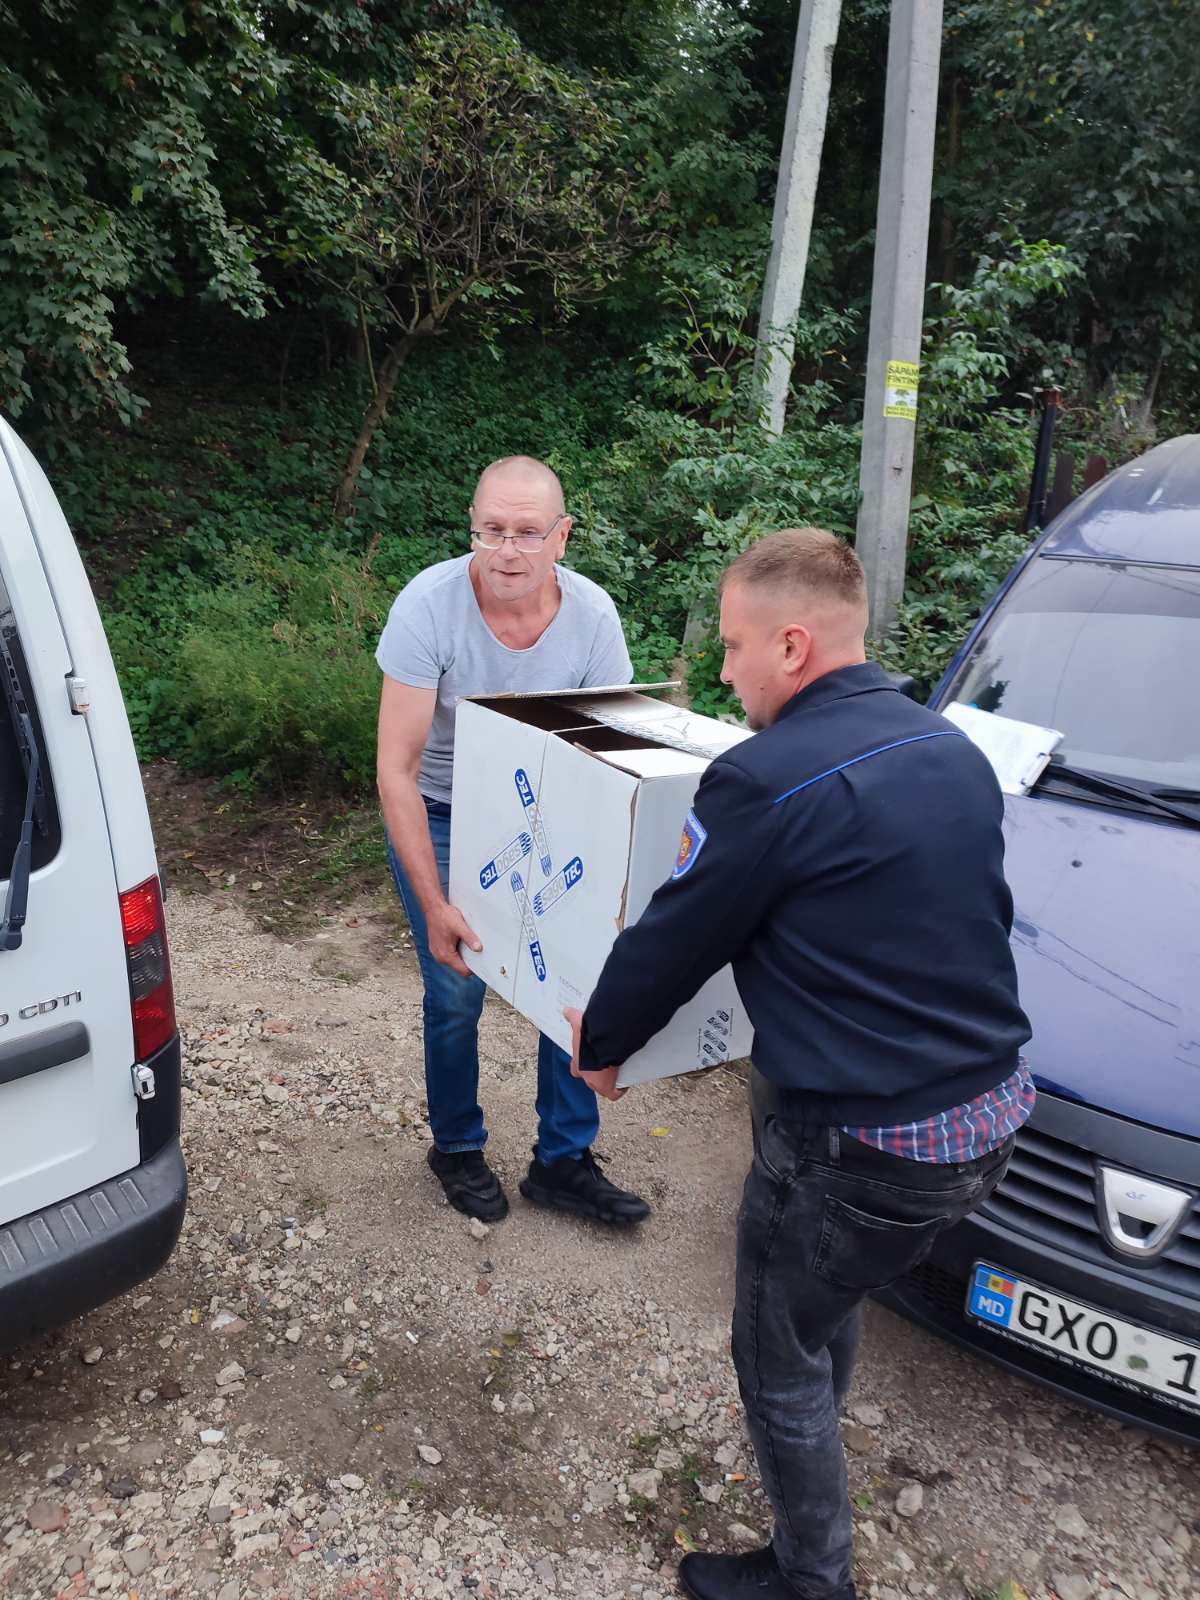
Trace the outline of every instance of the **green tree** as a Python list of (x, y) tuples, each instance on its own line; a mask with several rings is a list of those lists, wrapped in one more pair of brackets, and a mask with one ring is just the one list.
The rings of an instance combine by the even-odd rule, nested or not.
[(1200, 233), (1200, 103), (1194, 90), (1200, 65), (1200, 3), (1196, 0), (1030, 0), (1018, 6), (991, 0), (968, 0), (948, 15), (948, 68), (962, 79), (961, 159), (945, 191), (969, 246), (978, 251), (1002, 219), (1025, 235), (1062, 243), (1084, 269), (1051, 326), (1075, 348), (1077, 370), (1097, 388), (1114, 372), (1138, 372), (1148, 404), (1164, 369), (1191, 383), (1200, 369), (1198, 237)]
[(469, 322), (484, 340), (532, 316), (534, 290), (546, 292), (560, 313), (603, 286), (639, 226), (639, 210), (619, 163), (619, 124), (583, 81), (533, 55), (507, 30), (474, 27), (420, 35), (408, 49), (406, 82), (346, 91), (340, 114), (353, 147), (348, 174), (328, 165), (311, 176), (324, 194), (339, 193), (330, 231), (303, 237), (300, 229), (286, 253), (353, 306), (364, 327), (380, 336), (384, 350), (335, 501), (340, 517), (351, 511), (360, 472), (403, 365), (417, 344), (441, 332), (451, 317)]
[[(129, 385), (130, 362), (113, 324), (117, 307), (136, 307), (159, 294), (208, 296), (254, 318), (263, 315), (268, 301), (256, 262), (255, 217), (229, 203), (222, 159), (237, 150), (239, 173), (254, 163), (285, 166), (292, 152), (276, 108), (285, 65), (263, 40), (251, 10), (234, 0), (189, 0), (177, 9), (122, 0), (100, 5), (81, 0), (0, 0), (5, 49), (0, 66), (0, 405), (17, 415), (29, 405), (64, 420), (101, 407), (130, 419), (141, 405)], [(252, 195), (256, 182), (246, 179), (239, 188)]]

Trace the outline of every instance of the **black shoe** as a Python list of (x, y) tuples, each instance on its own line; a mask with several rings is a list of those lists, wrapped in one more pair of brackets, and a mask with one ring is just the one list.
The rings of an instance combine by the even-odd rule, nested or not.
[(764, 1548), (744, 1555), (693, 1553), (685, 1556), (679, 1566), (678, 1575), (681, 1587), (694, 1600), (797, 1600), (798, 1593), (779, 1572), (772, 1545)]
[(606, 1223), (622, 1226), (638, 1223), (649, 1215), (650, 1207), (640, 1196), (616, 1187), (602, 1173), (590, 1149), (584, 1151), (578, 1159), (568, 1156), (546, 1166), (538, 1160), (535, 1149), (534, 1158), (519, 1186), (523, 1196), (534, 1204), (571, 1211)]
[(444, 1152), (432, 1144), (427, 1153), (428, 1164), (441, 1183), (451, 1205), (458, 1211), (487, 1223), (497, 1222), (507, 1216), (509, 1204), (500, 1182), (488, 1165), (481, 1151)]

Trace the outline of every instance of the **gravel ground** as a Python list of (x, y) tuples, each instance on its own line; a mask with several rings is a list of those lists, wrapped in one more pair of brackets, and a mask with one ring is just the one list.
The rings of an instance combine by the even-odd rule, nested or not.
[[(172, 898), (173, 951), (185, 1050), (185, 1141), (193, 1191), (183, 1239), (168, 1269), (142, 1290), (0, 1363), (0, 1594), (11, 1600), (53, 1597), (452, 1596), (666, 1600), (680, 1549), (756, 1544), (770, 1521), (747, 1444), (726, 1347), (736, 1203), (749, 1147), (742, 1079), (735, 1068), (640, 1089), (605, 1112), (600, 1147), (617, 1179), (646, 1193), (656, 1213), (632, 1236), (533, 1211), (515, 1194), (533, 1132), (532, 1031), (501, 1004), (488, 1001), (482, 1034), (484, 1094), (494, 1132), (489, 1152), (514, 1196), (511, 1217), (488, 1232), (447, 1208), (424, 1165), (419, 977), (389, 902), (369, 897), (294, 943), (274, 937), (218, 895)], [(858, 1382), (845, 1427), (857, 1508), (860, 1593), (874, 1598), (1200, 1600), (1200, 1457), (1056, 1401), (872, 1308)]]

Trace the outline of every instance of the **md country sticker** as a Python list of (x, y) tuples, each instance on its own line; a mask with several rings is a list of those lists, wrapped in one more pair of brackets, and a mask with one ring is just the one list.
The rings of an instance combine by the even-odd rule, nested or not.
[(969, 1299), (969, 1310), (977, 1317), (1003, 1327), (1011, 1326), (1014, 1307), (1015, 1282), (989, 1265), (981, 1263), (976, 1266)]
[(692, 810), (689, 810), (686, 817), (676, 863), (671, 876), (675, 879), (681, 878), (693, 867), (708, 837), (707, 832)]

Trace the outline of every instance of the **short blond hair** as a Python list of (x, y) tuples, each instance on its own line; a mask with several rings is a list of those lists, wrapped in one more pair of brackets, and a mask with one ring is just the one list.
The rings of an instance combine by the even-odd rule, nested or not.
[(742, 552), (727, 568), (721, 579), (721, 593), (732, 581), (754, 589), (782, 592), (804, 591), (834, 599), (855, 607), (867, 606), (865, 576), (861, 562), (852, 547), (832, 533), (813, 526), (784, 529), (765, 536)]

